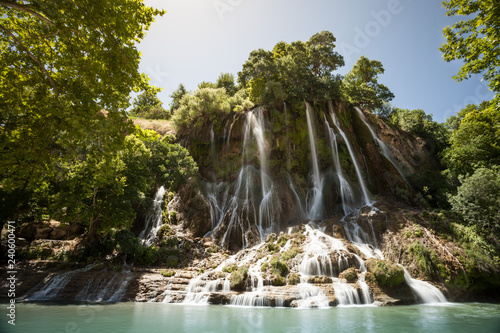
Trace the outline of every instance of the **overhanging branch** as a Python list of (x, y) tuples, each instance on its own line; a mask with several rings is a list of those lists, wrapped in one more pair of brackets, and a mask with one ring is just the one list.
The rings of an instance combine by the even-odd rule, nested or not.
[(0, 0), (0, 6), (8, 7), (14, 9), (19, 10), (25, 12), (42, 20), (52, 25), (55, 25), (53, 21), (52, 21), (46, 17), (32, 10), (30, 6), (28, 5), (21, 4), (14, 1)]
[(39, 59), (35, 57), (21, 41), (9, 30), (2, 25), (0, 25), (0, 29), (2, 30), (13, 39), (16, 44), (38, 65), (47, 78), (50, 84), (54, 90), (57, 98), (59, 96), (59, 92), (50, 74), (45, 68)]

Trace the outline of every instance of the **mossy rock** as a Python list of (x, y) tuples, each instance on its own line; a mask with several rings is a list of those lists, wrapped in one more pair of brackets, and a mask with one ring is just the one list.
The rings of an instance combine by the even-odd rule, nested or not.
[(277, 235), (274, 233), (272, 233), (268, 235), (266, 239), (266, 243), (271, 243), (276, 241), (277, 239)]
[(273, 274), (278, 275), (282, 277), (286, 277), (289, 273), (289, 269), (285, 262), (281, 261), (278, 256), (273, 256), (270, 261), (271, 270)]
[(240, 291), (245, 291), (246, 287), (246, 281), (248, 277), (248, 268), (244, 266), (237, 270), (232, 272), (230, 278), (230, 284), (231, 290)]
[(285, 286), (287, 283), (287, 279), (284, 277), (277, 275), (273, 275), (271, 278), (271, 284), (274, 286)]
[(296, 285), (300, 283), (300, 275), (296, 273), (292, 273), (288, 275), (288, 284), (291, 285)]
[(366, 266), (369, 272), (371, 272), (379, 285), (384, 286), (391, 287), (395, 287), (401, 285), (404, 281), (404, 271), (402, 267), (390, 261), (371, 258), (366, 261)]
[(352, 283), (354, 283), (358, 278), (356, 270), (354, 267), (350, 267), (342, 272), (341, 274), (340, 272), (339, 278), (347, 280), (347, 282)]

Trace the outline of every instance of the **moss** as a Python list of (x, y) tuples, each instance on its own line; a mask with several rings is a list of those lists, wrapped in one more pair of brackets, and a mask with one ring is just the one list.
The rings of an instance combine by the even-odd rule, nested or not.
[(238, 269), (236, 268), (238, 268), (236, 264), (232, 264), (234, 265), (228, 265), (224, 266), (222, 270), (227, 273), (231, 273), (236, 270)]
[(276, 253), (280, 251), (280, 245), (273, 243), (268, 243), (267, 246), (268, 251), (272, 254)]
[(161, 226), (157, 233), (157, 237), (160, 239), (162, 239), (171, 235), (172, 231), (169, 225), (167, 224), (165, 224)]
[(389, 261), (372, 258), (366, 261), (366, 265), (369, 272), (372, 273), (375, 279), (379, 285), (384, 286), (390, 287), (394, 287), (398, 286), (404, 282), (404, 271), (402, 267), (394, 263)]
[(339, 276), (339, 277), (344, 279), (348, 281), (346, 282), (352, 283), (356, 281), (357, 280), (357, 276), (356, 269), (353, 267), (351, 267), (346, 270), (342, 272)]
[(289, 238), (290, 237), (286, 234), (281, 234), (277, 241), (277, 242), (281, 247), (285, 246)]
[(175, 275), (176, 273), (175, 271), (171, 270), (161, 270), (160, 273), (162, 276), (167, 277), (171, 277)]
[(300, 251), (300, 249), (299, 248), (294, 246), (283, 253), (282, 252), (281, 258), (282, 260), (287, 261), (296, 257), (296, 256)]
[(436, 259), (437, 257), (432, 250), (428, 250), (421, 242), (415, 242), (409, 246), (408, 250), (413, 256), (416, 260), (420, 268), (424, 273), (429, 278), (433, 276), (433, 263), (431, 257), (431, 252)]
[(232, 290), (242, 291), (245, 288), (246, 280), (248, 276), (248, 269), (246, 266), (242, 266), (244, 267), (241, 267), (237, 270), (232, 272), (230, 278), (230, 286)]
[(275, 275), (271, 280), (271, 284), (274, 286), (285, 286), (287, 282), (286, 278), (281, 276)]
[(288, 275), (288, 284), (291, 285), (298, 285), (296, 284), (300, 283), (300, 275), (296, 273), (292, 273)]
[(272, 233), (268, 235), (266, 239), (266, 243), (271, 243), (276, 241), (277, 239), (277, 235), (274, 233)]
[(285, 262), (281, 261), (278, 256), (273, 256), (270, 261), (271, 271), (273, 274), (278, 275), (284, 277), (289, 273), (289, 269)]

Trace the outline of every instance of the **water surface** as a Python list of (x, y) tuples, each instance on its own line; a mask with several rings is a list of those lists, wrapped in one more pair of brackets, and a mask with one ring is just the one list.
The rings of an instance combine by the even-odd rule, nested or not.
[(474, 332), (500, 332), (500, 305), (488, 304), (459, 304), (382, 307), (339, 307), (327, 309), (315, 309), (303, 310), (286, 308), (243, 308), (223, 306), (195, 306), (155, 303), (123, 303), (100, 305), (72, 305), (29, 303), (23, 303), (16, 306), (16, 327), (8, 325), (5, 314), (0, 324), (0, 332), (36, 333), (72, 332), (76, 333), (91, 332), (175, 332), (212, 333), (229, 332), (233, 333), (248, 332), (285, 332), (289, 333), (300, 332), (382, 332), (386, 333), (397, 332)]

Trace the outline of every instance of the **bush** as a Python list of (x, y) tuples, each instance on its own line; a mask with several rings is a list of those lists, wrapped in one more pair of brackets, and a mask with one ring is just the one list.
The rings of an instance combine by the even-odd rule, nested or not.
[(289, 273), (289, 269), (287, 265), (283, 261), (279, 260), (279, 257), (275, 256), (273, 256), (270, 261), (271, 269), (272, 273), (276, 275), (278, 275), (284, 277)]
[(118, 246), (118, 250), (122, 253), (129, 255), (135, 255), (138, 249), (141, 245), (139, 239), (135, 237), (135, 236), (131, 230), (125, 229), (120, 231), (116, 233), (115, 239)]
[(500, 229), (500, 167), (494, 167), (490, 169), (486, 168), (479, 168), (469, 177), (461, 177), (460, 180), (462, 184), (458, 187), (456, 195), (450, 197), (450, 201), (453, 210), (461, 213), (465, 221), (472, 225), (476, 225), (478, 229), (487, 232), (497, 233)]
[(237, 270), (232, 272), (230, 278), (231, 281), (230, 284), (231, 289), (234, 290), (244, 291), (247, 277), (248, 277), (248, 268), (244, 266)]

